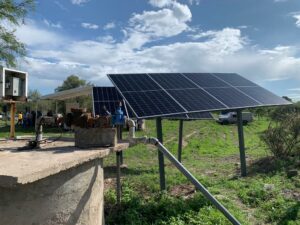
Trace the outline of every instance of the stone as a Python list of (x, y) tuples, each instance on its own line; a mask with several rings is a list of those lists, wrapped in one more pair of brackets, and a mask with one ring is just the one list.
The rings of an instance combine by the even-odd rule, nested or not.
[(273, 191), (275, 189), (275, 185), (273, 184), (264, 184), (264, 190), (267, 191)]

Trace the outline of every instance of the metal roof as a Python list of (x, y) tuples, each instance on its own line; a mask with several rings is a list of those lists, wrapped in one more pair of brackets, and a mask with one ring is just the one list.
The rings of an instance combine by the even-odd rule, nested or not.
[(83, 86), (85, 87), (81, 87), (68, 90), (64, 91), (57, 92), (52, 94), (45, 95), (41, 97), (41, 100), (64, 100), (73, 98), (77, 97), (84, 96), (92, 95), (93, 86)]

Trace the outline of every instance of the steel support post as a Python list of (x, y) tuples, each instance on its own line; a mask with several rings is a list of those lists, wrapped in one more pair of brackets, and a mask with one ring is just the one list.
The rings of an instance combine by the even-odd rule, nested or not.
[(201, 191), (201, 192), (217, 209), (222, 212), (225, 217), (234, 225), (241, 225), (237, 219), (209, 192), (190, 172), (167, 150), (162, 144), (158, 142), (158, 143), (155, 144), (162, 153), (171, 161), (184, 176), (194, 184), (197, 189)]
[[(165, 190), (166, 189), (165, 178), (164, 158), (164, 156), (162, 152), (158, 150), (158, 155), (159, 167), (160, 181), (160, 185), (161, 191)], [(162, 144), (163, 142), (162, 123), (162, 120), (159, 116), (156, 120), (157, 138)]]
[(120, 164), (121, 166), (121, 155), (120, 153), (122, 152), (117, 151), (116, 154), (116, 188), (117, 200), (117, 204), (120, 204), (121, 202), (121, 173)]
[(241, 176), (245, 176), (247, 175), (246, 160), (245, 150), (244, 139), (243, 125), (242, 110), (237, 110), (237, 118), (238, 134), (239, 142), (240, 158)]
[(179, 133), (178, 148), (178, 161), (181, 162), (182, 150), (183, 134), (183, 120), (180, 120), (179, 123)]
[[(118, 141), (121, 141), (122, 139), (122, 129), (123, 131), (122, 127), (123, 129), (122, 125), (117, 125), (117, 137)], [(120, 162), (122, 166), (123, 164), (123, 152), (120, 152)]]

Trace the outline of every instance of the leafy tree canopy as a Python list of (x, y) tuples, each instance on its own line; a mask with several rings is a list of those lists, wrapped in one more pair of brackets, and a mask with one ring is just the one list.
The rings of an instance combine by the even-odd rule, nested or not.
[(67, 78), (63, 83), (63, 84), (55, 89), (56, 92), (67, 90), (80, 87), (87, 85), (89, 84), (84, 80), (80, 79), (78, 76), (74, 75), (71, 75), (67, 77)]
[(34, 0), (24, 0), (20, 1), (12, 0), (0, 0), (0, 61), (4, 62), (8, 66), (12, 66), (12, 67), (16, 66), (16, 56), (25, 56), (26, 52), (24, 44), (17, 39), (15, 35), (15, 29), (7, 28), (8, 27), (12, 27), (12, 25), (18, 26), (23, 23), (24, 23), (24, 19), (28, 12), (34, 8)]

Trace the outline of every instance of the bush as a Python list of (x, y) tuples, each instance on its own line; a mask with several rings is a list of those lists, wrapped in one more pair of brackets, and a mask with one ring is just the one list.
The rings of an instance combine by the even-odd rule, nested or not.
[(276, 107), (271, 111), (270, 116), (271, 119), (278, 122), (283, 121), (288, 117), (292, 115), (298, 114), (299, 116), (300, 112), (300, 102), (285, 106), (283, 106)]
[(262, 133), (261, 138), (266, 144), (269, 150), (275, 157), (280, 158), (284, 158), (292, 156), (300, 156), (300, 113), (292, 113), (287, 115), (279, 122), (271, 122), (267, 130)]

